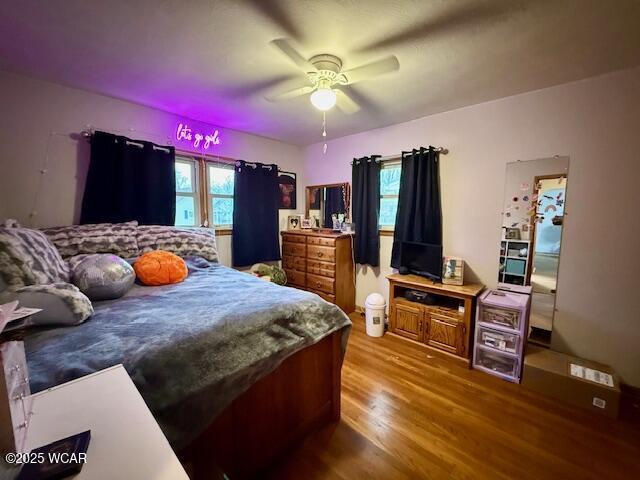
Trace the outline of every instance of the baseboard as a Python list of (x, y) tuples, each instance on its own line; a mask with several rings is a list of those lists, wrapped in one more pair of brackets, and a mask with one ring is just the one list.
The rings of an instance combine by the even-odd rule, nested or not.
[(365, 310), (364, 307), (360, 306), (361, 305), (356, 305), (355, 308), (355, 313), (364, 314)]

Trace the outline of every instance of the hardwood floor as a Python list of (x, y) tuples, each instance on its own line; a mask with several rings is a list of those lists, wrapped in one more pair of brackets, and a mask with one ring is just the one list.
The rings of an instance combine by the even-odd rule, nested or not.
[(276, 479), (392, 479), (441, 478), (542, 479), (620, 479), (640, 478), (640, 432), (628, 425), (562, 404), (521, 387), (473, 370), (392, 335), (376, 338), (366, 337), (360, 314), (353, 314), (354, 327), (350, 338), (342, 373), (342, 419), (314, 434), (272, 469), (265, 478)]

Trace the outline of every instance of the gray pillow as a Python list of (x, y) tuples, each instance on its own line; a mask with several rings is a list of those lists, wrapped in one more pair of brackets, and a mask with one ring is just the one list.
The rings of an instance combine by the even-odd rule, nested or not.
[(22, 326), (57, 325), (76, 325), (82, 323), (93, 314), (93, 308), (90, 300), (73, 285), (59, 282), (51, 284), (26, 286), (10, 291), (3, 292), (0, 297), (3, 303), (15, 300), (19, 301), (20, 306), (43, 309), (35, 314), (26, 320)]
[(0, 227), (0, 275), (7, 286), (13, 288), (26, 285), (45, 284), (60, 282), (68, 282), (70, 277), (69, 268), (47, 236), (38, 230), (19, 227)]
[(127, 261), (113, 254), (95, 254), (87, 255), (78, 263), (73, 262), (73, 269), (72, 276), (73, 282), (91, 301), (114, 299), (123, 296), (132, 286), (136, 277), (133, 267)]
[(138, 224), (137, 220), (128, 222), (112, 224), (111, 223), (91, 224), (64, 226), (41, 229), (56, 247), (64, 259), (82, 254), (111, 253), (126, 258), (138, 256), (138, 248), (136, 234)]
[(184, 228), (167, 226), (145, 225), (137, 228), (137, 241), (140, 255), (155, 250), (165, 250), (181, 257), (196, 256), (202, 257), (209, 261), (218, 262), (218, 255), (214, 230), (209, 228)]

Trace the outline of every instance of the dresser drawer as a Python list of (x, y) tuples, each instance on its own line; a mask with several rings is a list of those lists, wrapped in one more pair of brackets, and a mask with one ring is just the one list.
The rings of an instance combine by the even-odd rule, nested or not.
[(307, 262), (305, 258), (303, 257), (288, 255), (284, 255), (282, 258), (282, 265), (284, 269), (290, 269), (297, 270), (301, 272), (305, 272)]
[(307, 243), (310, 245), (316, 245), (334, 247), (335, 245), (336, 239), (334, 238), (318, 237), (308, 237)]
[(331, 303), (335, 303), (335, 296), (331, 294), (309, 288), (308, 291), (314, 293), (318, 295), (325, 300)]
[(283, 245), (283, 255), (289, 255), (294, 256), (305, 257), (307, 250), (307, 246), (303, 244), (285, 242)]
[(306, 283), (305, 281), (306, 277), (306, 273), (295, 270), (284, 269), (287, 277), (287, 284), (295, 286), (305, 287)]
[(308, 243), (306, 242), (306, 238), (304, 235), (286, 234), (286, 233), (282, 235), (283, 241), (284, 242), (296, 243), (303, 244)]
[(306, 285), (308, 289), (318, 290), (326, 293), (333, 294), (335, 293), (335, 281), (331, 278), (329, 278), (311, 274), (307, 274), (307, 280)]
[(333, 278), (335, 278), (335, 264), (309, 259), (306, 262), (306, 271), (313, 274)]
[(307, 256), (309, 259), (313, 259), (325, 261), (330, 262), (335, 262), (335, 247), (331, 247), (312, 245), (307, 246)]

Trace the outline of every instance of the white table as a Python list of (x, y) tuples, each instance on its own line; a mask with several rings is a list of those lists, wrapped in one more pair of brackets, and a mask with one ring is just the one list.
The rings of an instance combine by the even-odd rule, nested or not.
[(167, 480), (189, 479), (186, 473), (135, 386), (122, 365), (118, 365), (32, 395), (33, 401), (33, 414), (29, 428), (26, 445), (27, 451), (87, 430), (91, 430), (91, 438), (87, 454), (87, 461), (79, 475), (73, 478), (80, 480), (90, 479)]

